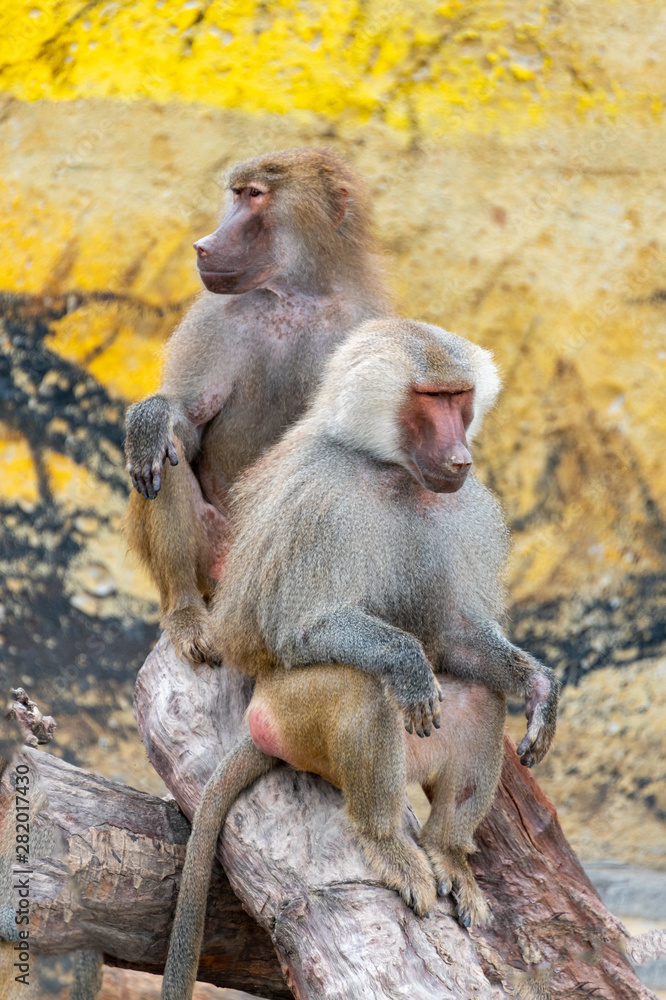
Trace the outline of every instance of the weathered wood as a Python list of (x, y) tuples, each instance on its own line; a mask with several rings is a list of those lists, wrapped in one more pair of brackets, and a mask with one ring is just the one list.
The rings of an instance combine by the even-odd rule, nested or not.
[[(153, 976), (131, 970), (105, 967), (102, 988), (97, 1000), (160, 1000), (162, 977)], [(215, 988), (208, 985), (196, 984), (192, 1000), (261, 1000), (247, 993)]]
[[(554, 809), (518, 760), (509, 742), (498, 799), (480, 833), (475, 869), (496, 913), (493, 928), (468, 935), (453, 918), (450, 900), (441, 900), (426, 920), (418, 920), (393, 893), (379, 886), (365, 866), (348, 830), (341, 794), (321, 779), (285, 768), (268, 775), (241, 796), (226, 821), (217, 851), (233, 887), (251, 914), (270, 933), (297, 1000), (376, 1000), (403, 995), (415, 999), (503, 997), (515, 990), (523, 997), (544, 997), (563, 998), (597, 990), (594, 996), (647, 1000), (653, 996), (639, 981), (623, 952), (629, 935), (603, 906), (561, 832)], [(136, 719), (150, 759), (185, 812), (192, 817), (204, 785), (215, 764), (236, 742), (251, 689), (246, 679), (228, 670), (192, 667), (180, 661), (163, 637), (140, 670), (136, 691)], [(415, 833), (417, 823), (408, 809), (404, 821)]]
[(505, 731), (505, 759), (501, 782), (492, 811), (475, 836), (480, 849), (471, 861), (479, 882), (492, 903), (495, 922), (481, 937), (474, 936), (489, 964), (498, 952), (505, 964), (516, 969), (540, 971), (547, 977), (552, 998), (596, 992), (592, 995), (624, 1000), (654, 996), (638, 981), (625, 956), (631, 939), (620, 921), (611, 915), (599, 897), (562, 832), (555, 809), (528, 770), (519, 765), (512, 740)]
[[(80, 950), (101, 950), (107, 963), (155, 973), (163, 970), (190, 825), (175, 804), (78, 769), (51, 755), (25, 747), (5, 769), (0, 782), (0, 847), (3, 858), (13, 860), (15, 843), (14, 812), (16, 767), (25, 764), (29, 767), (30, 833), (30, 943), (33, 953), (54, 955)], [(212, 984), (246, 990), (272, 999), (292, 996), (286, 987), (269, 937), (244, 911), (220, 866), (216, 864), (210, 893), (199, 978)], [(3, 871), (0, 905), (13, 916), (14, 904), (10, 870)], [(14, 920), (4, 921), (2, 930), (9, 935)]]
[(11, 695), (15, 699), (11, 706), (6, 714), (6, 718), (16, 721), (24, 741), (28, 746), (35, 747), (41, 744), (48, 744), (53, 738), (57, 725), (53, 717), (49, 716), (44, 717), (36, 703), (29, 697), (23, 688), (19, 687), (11, 690)]

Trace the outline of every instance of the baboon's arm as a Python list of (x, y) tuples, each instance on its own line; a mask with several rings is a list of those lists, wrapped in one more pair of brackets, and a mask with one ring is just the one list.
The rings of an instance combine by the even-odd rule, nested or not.
[(287, 667), (331, 663), (349, 664), (367, 672), (385, 682), (394, 695), (404, 714), (406, 730), (410, 733), (414, 731), (420, 736), (429, 735), (433, 725), (438, 729), (440, 722), (439, 703), (441, 693), (421, 643), (412, 635), (390, 625), (359, 607), (348, 607), (333, 610), (310, 620), (281, 638), (275, 651)]
[(525, 651), (514, 645), (504, 636), (497, 623), (491, 621), (478, 623), (461, 619), (446, 648), (440, 667), (447, 672), (466, 680), (482, 682), (494, 691), (526, 698), (527, 734), (517, 749), (522, 763), (529, 767), (539, 762), (545, 755), (554, 737), (560, 686), (551, 668), (545, 666)]

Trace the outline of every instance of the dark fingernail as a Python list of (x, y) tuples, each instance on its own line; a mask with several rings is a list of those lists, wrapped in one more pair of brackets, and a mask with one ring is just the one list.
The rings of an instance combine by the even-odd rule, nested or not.
[(441, 722), (438, 718), (437, 720), (433, 720), (433, 724), (436, 729), (442, 728), (441, 727)]

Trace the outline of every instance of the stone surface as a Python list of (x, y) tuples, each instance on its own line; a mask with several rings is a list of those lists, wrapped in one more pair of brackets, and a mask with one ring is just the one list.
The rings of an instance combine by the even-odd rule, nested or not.
[[(556, 804), (563, 828), (574, 848), (585, 863), (607, 858), (666, 872), (666, 839), (664, 833), (666, 821), (666, 759), (663, 751), (666, 738), (666, 659), (634, 663), (622, 668), (610, 667), (593, 672), (576, 686), (567, 686), (564, 691), (556, 740), (548, 756), (533, 772), (540, 784)], [(517, 740), (524, 730), (524, 719), (517, 715), (510, 718), (513, 734)], [(623, 916), (650, 916), (645, 912), (613, 910)]]

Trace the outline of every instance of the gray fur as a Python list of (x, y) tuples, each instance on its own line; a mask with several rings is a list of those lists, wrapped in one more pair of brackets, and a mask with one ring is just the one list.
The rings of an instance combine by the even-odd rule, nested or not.
[[(126, 425), (127, 468), (134, 486), (126, 522), (130, 544), (147, 565), (160, 589), (161, 621), (178, 651), (199, 663), (202, 659), (200, 638), (207, 596), (219, 574), (226, 544), (229, 491), (236, 478), (282, 435), (302, 414), (316, 388), (326, 358), (354, 327), (368, 318), (392, 313), (372, 247), (370, 214), (362, 184), (350, 167), (329, 151), (304, 149), (271, 154), (235, 167), (230, 176), (232, 187), (262, 178), (274, 193), (267, 212), (275, 243), (275, 270), (258, 285), (238, 294), (202, 293), (168, 342), (159, 393), (129, 408)], [(348, 192), (344, 219), (338, 223), (334, 203), (341, 190)]]
[[(395, 423), (404, 389), (431, 376), (457, 381), (466, 361), (468, 379), (480, 349), (453, 334), (410, 321), (376, 321), (359, 328), (335, 354), (310, 410), (270, 453), (242, 478), (234, 493), (234, 539), (224, 575), (212, 603), (210, 647), (254, 676), (277, 665), (298, 666), (319, 663), (349, 663), (383, 678), (407, 712), (435, 697), (432, 670), (484, 683), (493, 691), (527, 698), (530, 738), (522, 750), (523, 762), (529, 765), (546, 753), (554, 732), (558, 687), (551, 670), (509, 642), (501, 631), (506, 606), (502, 580), (510, 540), (498, 501), (472, 474), (455, 494), (432, 494), (422, 489), (402, 462), (397, 435), (384, 435), (386, 369), (393, 367), (401, 374), (390, 403)], [(340, 392), (355, 402), (340, 413)]]
[[(257, 747), (247, 738), (239, 744), (233, 769), (229, 758), (219, 766), (203, 793), (205, 802), (194, 821), (170, 950), (164, 1000), (189, 1000), (196, 973), (208, 880), (218, 829), (230, 804), (230, 791), (255, 777), (263, 754), (268, 766), (274, 755), (298, 767), (319, 773), (342, 788), (351, 825), (370, 867), (420, 915), (426, 914), (437, 893), (455, 895), (458, 918), (466, 925), (488, 921), (489, 912), (466, 858), (475, 849), (473, 833), (491, 806), (500, 775), (506, 691), (527, 697), (528, 734), (521, 745), (522, 761), (528, 765), (545, 754), (554, 733), (558, 688), (551, 671), (507, 641), (501, 630), (505, 603), (502, 575), (508, 551), (508, 533), (497, 501), (472, 475), (453, 493), (431, 493), (415, 478), (398, 424), (400, 411), (415, 386), (475, 387), (477, 411), (468, 430), (478, 427), (500, 384), (489, 354), (459, 337), (425, 324), (398, 320), (368, 323), (352, 333), (331, 359), (309, 411), (240, 481), (234, 490), (233, 539), (224, 574), (213, 597), (201, 646), (212, 661), (221, 658), (257, 680), (247, 719)], [(431, 798), (432, 810), (419, 839), (421, 851), (403, 835), (402, 818), (406, 780), (419, 781)], [(438, 686), (432, 672), (442, 671), (442, 724), (439, 734)], [(408, 732), (429, 738), (418, 741), (400, 732), (401, 713)]]

